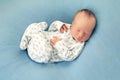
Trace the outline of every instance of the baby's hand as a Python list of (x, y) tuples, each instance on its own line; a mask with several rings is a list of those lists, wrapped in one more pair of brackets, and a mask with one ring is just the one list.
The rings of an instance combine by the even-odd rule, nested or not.
[(68, 27), (64, 24), (63, 24), (60, 29), (60, 31), (62, 34), (65, 30), (67, 33)]
[(62, 40), (63, 39), (56, 36), (54, 36), (53, 39), (50, 40), (50, 45), (53, 46), (57, 43), (57, 42)]

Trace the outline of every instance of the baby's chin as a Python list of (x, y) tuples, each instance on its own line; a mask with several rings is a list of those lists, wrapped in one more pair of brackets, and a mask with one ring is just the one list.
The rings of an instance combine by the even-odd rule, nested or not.
[(77, 42), (84, 42), (80, 39), (78, 39), (73, 37), (73, 39)]
[(87, 41), (87, 39), (83, 39), (75, 38), (77, 39), (73, 39), (78, 42), (83, 42)]
[(75, 40), (78, 42), (84, 42), (84, 40)]

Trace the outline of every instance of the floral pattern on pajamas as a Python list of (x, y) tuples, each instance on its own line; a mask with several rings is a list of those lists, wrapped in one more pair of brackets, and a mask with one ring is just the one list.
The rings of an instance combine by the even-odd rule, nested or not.
[[(84, 45), (84, 42), (76, 42), (72, 37), (70, 34), (70, 24), (64, 23), (60, 21), (54, 21), (50, 26), (48, 31), (43, 31), (47, 28), (47, 24), (46, 22), (34, 23), (29, 26), (28, 27), (25, 31), (21, 40), (20, 47), (23, 50), (27, 49), (29, 57), (33, 60), (40, 63), (47, 63), (63, 61), (71, 61), (78, 57), (82, 50)], [(50, 38), (51, 40), (53, 36), (57, 36), (61, 38), (62, 38), (62, 40), (57, 42), (53, 47), (50, 44)], [(60, 28), (63, 24), (65, 24), (69, 27), (67, 32), (61, 33), (59, 32)]]

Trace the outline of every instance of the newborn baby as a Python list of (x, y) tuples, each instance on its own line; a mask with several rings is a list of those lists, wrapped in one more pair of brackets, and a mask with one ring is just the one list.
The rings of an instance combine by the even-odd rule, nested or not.
[(47, 24), (46, 22), (34, 23), (29, 26), (28, 27), (25, 31), (21, 40), (20, 47), (23, 50), (27, 49), (28, 53), (28, 54), (32, 60), (34, 60), (36, 62), (43, 63), (47, 63), (63, 61), (72, 61), (78, 57), (82, 50), (85, 42), (86, 41), (89, 39), (95, 26), (96, 22), (96, 18), (94, 14), (90, 10), (84, 9), (82, 10), (77, 12), (72, 22), (72, 24), (68, 24), (60, 21), (54, 21), (50, 26), (49, 30), (47, 31), (44, 30), (47, 28)]

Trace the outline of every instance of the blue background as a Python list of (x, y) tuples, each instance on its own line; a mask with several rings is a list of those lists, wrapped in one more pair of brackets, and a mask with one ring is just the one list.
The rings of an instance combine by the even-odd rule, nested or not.
[[(120, 80), (120, 19), (119, 21), (120, 15), (120, 0), (0, 0), (0, 80)], [(34, 22), (47, 21), (49, 25), (52, 21), (56, 20), (60, 20), (69, 23), (71, 23), (72, 20), (74, 15), (77, 10), (83, 9), (84, 8), (90, 9), (96, 14), (97, 18), (97, 26), (95, 31), (90, 40), (87, 42), (85, 47), (82, 53), (75, 61), (71, 62), (64, 62), (48, 64), (39, 64), (34, 62), (30, 59), (29, 58), (26, 51), (20, 51), (19, 46), (20, 40), (24, 31), (28, 25)]]

